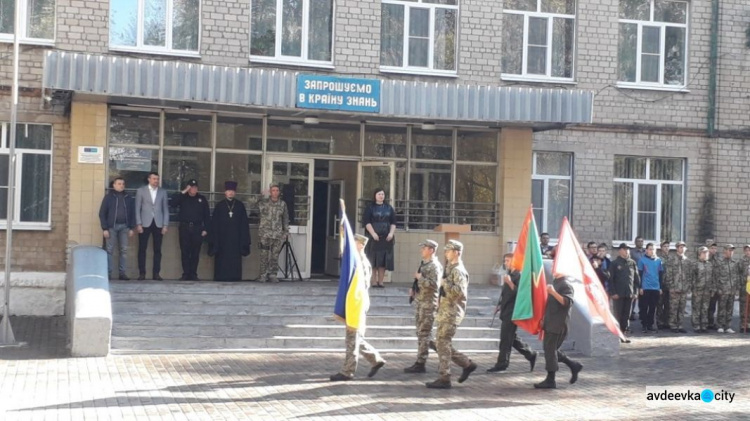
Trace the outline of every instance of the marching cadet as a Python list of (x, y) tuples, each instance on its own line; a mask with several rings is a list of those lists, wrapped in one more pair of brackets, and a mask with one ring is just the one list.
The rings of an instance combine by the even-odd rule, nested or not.
[[(342, 369), (339, 373), (330, 376), (330, 381), (349, 381), (353, 379), (358, 363), (356, 355), (357, 351), (372, 365), (368, 377), (373, 377), (386, 363), (377, 350), (368, 343), (364, 337), (364, 333), (353, 329), (346, 328), (346, 354), (344, 363)], [(366, 291), (369, 290), (372, 273), (372, 267), (364, 252), (365, 247), (369, 238), (359, 234), (354, 234), (356, 245), (362, 262), (365, 287)]]
[(556, 373), (559, 369), (558, 361), (567, 365), (571, 371), (570, 384), (576, 383), (579, 373), (583, 367), (581, 363), (571, 360), (559, 349), (567, 336), (567, 326), (570, 316), (570, 310), (573, 304), (574, 291), (569, 279), (565, 277), (554, 278), (553, 284), (547, 286), (548, 297), (543, 322), (543, 346), (547, 376), (542, 382), (533, 385), (538, 389), (556, 389)]
[(486, 372), (499, 372), (507, 369), (510, 361), (511, 348), (514, 348), (528, 360), (530, 364), (530, 371), (533, 371), (537, 357), (537, 352), (530, 349), (528, 345), (519, 338), (516, 333), (517, 327), (512, 319), (517, 293), (517, 289), (521, 275), (519, 271), (510, 269), (510, 266), (513, 254), (505, 254), (503, 267), (508, 271), (503, 277), (503, 282), (501, 295), (497, 305), (496, 312), (500, 313), (501, 326), (500, 329), (500, 339), (499, 352), (496, 364)]
[(695, 264), (692, 271), (693, 272), (692, 279), (693, 279), (691, 304), (692, 310), (691, 318), (693, 329), (695, 333), (706, 333), (708, 321), (708, 309), (711, 291), (713, 271), (713, 263), (708, 259), (709, 249), (704, 246), (699, 248), (698, 253), (698, 260)]
[[(658, 329), (669, 329), (670, 299), (668, 285), (662, 285), (662, 293), (659, 298), (656, 311), (656, 323)], [(660, 249), (655, 252), (657, 256), (665, 266), (670, 257), (670, 241), (663, 241), (660, 246)]]
[(739, 332), (747, 332), (747, 327), (745, 318), (746, 314), (747, 290), (746, 285), (747, 281), (750, 277), (750, 245), (745, 245), (743, 249), (744, 255), (740, 261), (741, 271), (739, 290), (739, 307), (740, 311)]
[(278, 260), (281, 248), (288, 235), (289, 217), (287, 206), (283, 200), (280, 200), (280, 192), (279, 185), (270, 185), (269, 196), (259, 200), (258, 205), (260, 212), (259, 235), (260, 239), (259, 246), (261, 250), (260, 263), (260, 274), (259, 281), (278, 282), (277, 274), (279, 269)]
[(439, 297), (439, 280), (442, 276), (443, 268), (435, 254), (438, 246), (438, 242), (428, 239), (420, 243), (421, 261), (419, 269), (415, 274), (416, 289), (414, 298), (416, 302), (416, 327), (418, 342), (418, 350), (417, 361), (411, 366), (404, 369), (404, 373), (426, 373), (425, 365), (429, 352), (429, 343), (431, 339), (433, 325)]
[(685, 242), (679, 241), (676, 245), (676, 254), (672, 256), (667, 260), (665, 270), (665, 282), (670, 292), (669, 309), (669, 324), (673, 333), (688, 333), (683, 327), (683, 316), (685, 311), (687, 294), (690, 290), (693, 282), (691, 277), (692, 273), (691, 268), (691, 263), (685, 254), (686, 246)]
[(180, 280), (197, 280), (197, 270), (202, 243), (207, 234), (210, 221), (210, 210), (206, 198), (198, 192), (198, 185), (197, 180), (191, 178), (183, 190), (172, 197), (173, 206), (179, 206), (179, 239), (183, 272)]
[(477, 367), (469, 358), (452, 347), (452, 339), (465, 315), (468, 292), (469, 275), (461, 259), (463, 244), (456, 240), (450, 240), (445, 246), (445, 256), (447, 264), (440, 289), (440, 300), (438, 308), (437, 320), (438, 324), (436, 343), (439, 360), (439, 378), (433, 382), (426, 383), (427, 388), (448, 389), (452, 387), (450, 377), (450, 367), (451, 361), (463, 368), (463, 372), (457, 381), (462, 384)]
[(724, 245), (724, 257), (715, 265), (714, 272), (716, 292), (718, 296), (717, 305), (717, 317), (718, 333), (736, 333), (731, 328), (731, 322), (733, 310), (735, 293), (741, 277), (741, 265), (732, 258), (735, 247), (731, 244)]

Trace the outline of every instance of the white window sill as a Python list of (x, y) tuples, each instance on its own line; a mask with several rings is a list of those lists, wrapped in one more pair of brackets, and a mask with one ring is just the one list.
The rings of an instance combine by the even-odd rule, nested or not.
[(690, 90), (683, 86), (657, 85), (642, 84), (630, 83), (618, 82), (616, 85), (617, 88), (633, 89), (638, 90), (666, 91), (669, 92), (677, 92), (690, 93)]
[(560, 84), (577, 85), (576, 81), (572, 79), (545, 77), (530, 77), (518, 75), (508, 74), (501, 74), (501, 80), (504, 81), (522, 82), (539, 83)]
[[(55, 43), (55, 40), (35, 39), (21, 38), (19, 41), (20, 44), (25, 45), (33, 45), (54, 47)], [(14, 43), (13, 36), (8, 37), (4, 36), (0, 36), (0, 43)]]
[[(28, 223), (24, 224), (16, 222), (13, 223), (13, 231), (51, 231), (51, 224), (42, 224), (44, 223), (36, 224), (30, 224)], [(7, 230), (7, 226), (6, 222), (0, 222), (0, 230)]]
[(175, 50), (158, 50), (134, 47), (124, 47), (118, 46), (116, 47), (110, 47), (108, 51), (115, 52), (120, 52), (133, 53), (155, 55), (168, 56), (190, 58), (201, 58), (200, 54), (196, 52), (183, 51)]
[(290, 66), (315, 68), (331, 70), (335, 69), (335, 67), (332, 63), (311, 61), (300, 59), (293, 59), (258, 56), (250, 56), (249, 61), (253, 63), (272, 64)]
[(443, 71), (427, 69), (417, 68), (404, 68), (400, 67), (380, 66), (379, 70), (382, 73), (403, 74), (423, 76), (433, 76), (451, 78), (458, 78), (458, 75), (456, 71)]

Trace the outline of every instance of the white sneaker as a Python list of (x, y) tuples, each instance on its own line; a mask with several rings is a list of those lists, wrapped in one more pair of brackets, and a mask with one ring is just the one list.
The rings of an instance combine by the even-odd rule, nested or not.
[(724, 333), (724, 329), (723, 328), (719, 328), (717, 331), (717, 333)]
[(725, 330), (725, 333), (733, 334), (736, 332), (733, 329), (729, 328)]

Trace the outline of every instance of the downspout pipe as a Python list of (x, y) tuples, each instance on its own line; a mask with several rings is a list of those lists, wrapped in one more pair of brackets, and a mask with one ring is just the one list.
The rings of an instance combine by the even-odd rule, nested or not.
[(714, 137), (716, 128), (717, 108), (716, 104), (718, 61), (718, 46), (719, 24), (719, 0), (712, 0), (712, 5), (710, 35), (710, 51), (708, 97), (707, 132), (707, 137)]

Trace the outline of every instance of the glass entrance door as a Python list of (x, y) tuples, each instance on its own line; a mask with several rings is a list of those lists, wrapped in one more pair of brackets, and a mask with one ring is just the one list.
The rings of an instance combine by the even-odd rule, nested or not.
[[(267, 156), (264, 174), (264, 190), (271, 184), (279, 184), (283, 199), (291, 210), (290, 225), (290, 243), (302, 277), (306, 279), (310, 277), (310, 266), (312, 235), (312, 212), (314, 165), (314, 160), (305, 158), (293, 158), (277, 156)], [(281, 270), (291, 266), (291, 258), (288, 264), (286, 254), (283, 249), (278, 261)], [(282, 279), (283, 273), (279, 273), (278, 277)]]
[(373, 194), (376, 188), (380, 188), (385, 189), (386, 199), (395, 209), (395, 162), (361, 162), (359, 165), (359, 175), (358, 192), (357, 196), (359, 199), (357, 217), (358, 227), (364, 207), (368, 205), (373, 199)]

